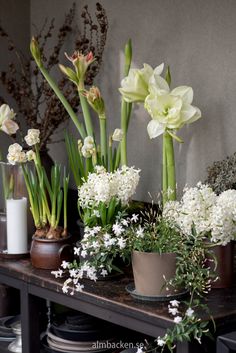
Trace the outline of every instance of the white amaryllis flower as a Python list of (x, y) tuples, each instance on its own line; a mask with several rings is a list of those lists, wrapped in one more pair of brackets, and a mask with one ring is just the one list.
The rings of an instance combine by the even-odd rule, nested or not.
[(121, 87), (119, 90), (123, 97), (125, 101), (130, 102), (144, 102), (146, 98), (149, 94), (149, 81), (153, 74), (160, 76), (164, 68), (164, 64), (163, 63), (154, 69), (148, 64), (143, 64), (143, 69), (130, 69), (128, 76), (124, 78), (121, 82)]
[(197, 120), (201, 117), (201, 113), (198, 108), (191, 105), (193, 100), (193, 91), (191, 87), (185, 86), (180, 86), (170, 91), (170, 90), (167, 84), (166, 89), (160, 90), (159, 86), (160, 86), (159, 80), (153, 76), (150, 85), (150, 94), (146, 97), (144, 106), (152, 118), (147, 127), (148, 133), (151, 139), (156, 137), (162, 134), (167, 130), (177, 130), (184, 126), (185, 124), (189, 124)]
[(113, 133), (112, 138), (113, 141), (121, 142), (123, 138), (123, 133), (122, 129), (120, 129), (116, 128)]
[(7, 134), (9, 135), (13, 135), (16, 134), (16, 133), (19, 128), (18, 124), (14, 121), (10, 119), (7, 119), (3, 121), (1, 126), (1, 130)]
[(8, 119), (10, 120), (14, 119), (15, 115), (16, 115), (13, 110), (14, 109), (12, 109), (6, 104), (2, 104), (0, 107), (0, 126), (3, 122), (3, 121)]
[(35, 145), (40, 142), (40, 137), (39, 139), (40, 133), (41, 132), (37, 129), (29, 129), (27, 134), (24, 139), (25, 139), (25, 140), (28, 145), (28, 146), (32, 146)]
[(14, 113), (13, 109), (9, 109), (11, 108), (6, 104), (4, 104), (0, 106), (0, 130), (1, 130), (7, 134), (10, 135), (14, 135), (19, 128), (18, 124), (13, 120), (16, 114)]

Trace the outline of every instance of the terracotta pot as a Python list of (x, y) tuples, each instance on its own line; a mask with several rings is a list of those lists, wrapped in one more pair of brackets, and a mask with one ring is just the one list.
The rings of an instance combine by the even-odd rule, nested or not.
[(177, 294), (172, 287), (167, 291), (165, 287), (165, 283), (164, 276), (168, 281), (175, 276), (176, 266), (176, 255), (173, 253), (162, 253), (164, 254), (133, 251), (132, 256), (132, 262), (133, 272), (134, 278), (135, 288), (138, 294), (149, 296), (166, 295)]
[[(216, 282), (212, 283), (212, 288), (228, 288), (232, 286), (234, 277), (233, 279), (234, 272), (233, 274), (234, 266), (234, 242), (231, 242), (224, 246), (222, 245), (217, 245), (211, 248), (211, 251), (216, 259), (217, 263), (216, 274), (219, 278)], [(209, 258), (207, 261), (207, 266), (213, 268), (212, 260), (211, 262)]]
[(54, 270), (59, 268), (63, 260), (68, 261), (73, 261), (73, 247), (71, 243), (72, 238), (70, 234), (68, 237), (57, 240), (49, 239), (43, 239), (35, 237), (34, 236), (32, 240), (30, 254), (31, 258), (31, 262), (34, 267), (43, 269)]

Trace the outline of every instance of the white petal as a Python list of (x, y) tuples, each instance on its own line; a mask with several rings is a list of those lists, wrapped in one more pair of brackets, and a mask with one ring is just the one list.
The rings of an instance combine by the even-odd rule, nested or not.
[(201, 116), (201, 112), (199, 108), (195, 107), (194, 107), (196, 110), (195, 115), (194, 113), (194, 117), (193, 115), (192, 118), (188, 120), (188, 123), (192, 123), (199, 119), (200, 117), (201, 119), (202, 114)]
[(150, 79), (149, 82), (149, 89), (150, 93), (155, 93), (159, 95), (166, 94), (168, 94), (170, 90), (169, 87), (169, 86), (165, 79), (160, 76), (153, 74)]
[(154, 69), (154, 74), (159, 76), (160, 75), (162, 74), (164, 67), (164, 63), (161, 64)]
[(184, 103), (191, 104), (193, 100), (193, 89), (191, 87), (187, 86), (181, 86), (177, 87), (171, 91), (171, 95), (180, 96), (182, 99)]
[(147, 129), (150, 139), (151, 139), (155, 138), (164, 133), (165, 129), (165, 127), (164, 125), (159, 123), (159, 122), (155, 120), (151, 120), (148, 124)]

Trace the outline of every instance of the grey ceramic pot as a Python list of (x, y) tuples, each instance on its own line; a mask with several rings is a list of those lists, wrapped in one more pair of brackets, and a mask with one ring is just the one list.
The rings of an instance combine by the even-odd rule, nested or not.
[(148, 296), (170, 295), (177, 293), (171, 288), (167, 291), (165, 287), (165, 279), (168, 280), (172, 279), (175, 275), (176, 269), (176, 255), (173, 253), (167, 253), (159, 254), (155, 252), (150, 253), (146, 252), (133, 251), (132, 256), (132, 262), (133, 272), (134, 278), (135, 288), (138, 294)]

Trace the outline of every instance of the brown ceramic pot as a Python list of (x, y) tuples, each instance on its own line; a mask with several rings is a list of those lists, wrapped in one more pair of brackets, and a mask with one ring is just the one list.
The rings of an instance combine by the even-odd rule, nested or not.
[(167, 281), (171, 279), (175, 276), (176, 268), (176, 255), (173, 253), (167, 253), (159, 254), (155, 252), (153, 253), (133, 251), (132, 256), (132, 262), (133, 272), (134, 278), (135, 288), (138, 294), (149, 296), (167, 295), (176, 294), (175, 290), (171, 288), (167, 291), (165, 287), (165, 283), (164, 276)]
[[(228, 288), (232, 286), (234, 277), (233, 279), (234, 272), (233, 274), (234, 266), (234, 242), (231, 242), (224, 246), (222, 245), (217, 245), (211, 248), (211, 251), (217, 262), (217, 266), (215, 271), (217, 276), (219, 277), (217, 281), (212, 283), (212, 288)], [(211, 260), (209, 258), (207, 261), (207, 265), (213, 269), (213, 265)]]
[(72, 238), (70, 234), (68, 237), (56, 240), (52, 239), (43, 239), (35, 237), (34, 236), (32, 240), (30, 254), (31, 258), (31, 262), (34, 267), (43, 269), (54, 270), (59, 268), (63, 260), (68, 261), (73, 261), (73, 248), (71, 242)]

